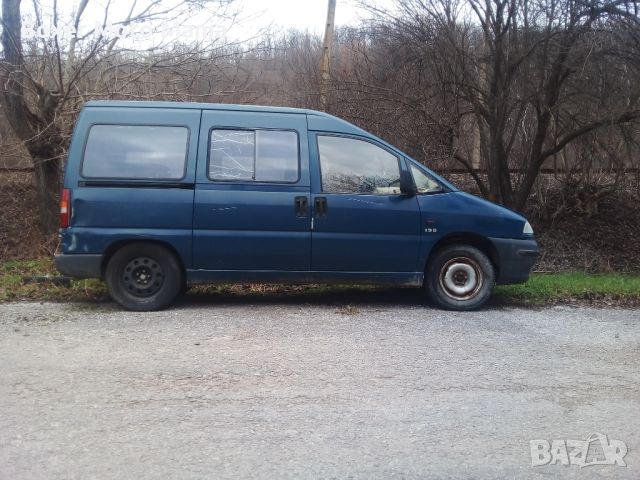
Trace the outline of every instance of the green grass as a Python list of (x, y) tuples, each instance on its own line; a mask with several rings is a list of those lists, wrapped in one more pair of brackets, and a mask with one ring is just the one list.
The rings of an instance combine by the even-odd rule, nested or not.
[(613, 274), (605, 274), (595, 275), (574, 272), (574, 273), (542, 274), (533, 274), (527, 284), (496, 287), (494, 293), (496, 297), (511, 301), (522, 301), (530, 303), (555, 303), (572, 301), (603, 302), (610, 302), (622, 304), (640, 304), (640, 276)]
[[(621, 305), (640, 305), (640, 276), (612, 274), (592, 275), (581, 273), (561, 273), (557, 274), (534, 274), (527, 284), (495, 287), (494, 300), (511, 303), (539, 305), (572, 302)], [(73, 280), (70, 286), (56, 285), (50, 282), (36, 283), (25, 283), (23, 277), (58, 276), (52, 261), (49, 257), (24, 261), (10, 261), (0, 264), (0, 302), (31, 300), (93, 303), (105, 301), (108, 297), (104, 283), (97, 280)], [(194, 287), (190, 294), (209, 298), (253, 296), (259, 298), (265, 296), (270, 297), (283, 295), (287, 297), (302, 296), (309, 298), (328, 296), (347, 299), (356, 295), (363, 302), (381, 295), (385, 295), (388, 290), (381, 287), (327, 286), (243, 285), (212, 285)]]
[(55, 269), (51, 258), (40, 258), (26, 261), (10, 261), (0, 264), (0, 302), (6, 302), (28, 300), (69, 301), (78, 301), (93, 302), (106, 300), (107, 294), (104, 284), (97, 280), (73, 280), (70, 286), (56, 285), (48, 282), (36, 283), (25, 283), (23, 279), (27, 277), (55, 277), (59, 275)]

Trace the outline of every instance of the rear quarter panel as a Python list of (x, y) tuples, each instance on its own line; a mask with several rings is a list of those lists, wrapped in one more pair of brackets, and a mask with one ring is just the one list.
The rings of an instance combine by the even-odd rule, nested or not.
[[(153, 240), (167, 242), (176, 250), (187, 268), (191, 265), (191, 238), (193, 215), (193, 202), (198, 136), (201, 112), (197, 110), (161, 108), (88, 107), (80, 114), (69, 151), (64, 186), (72, 190), (72, 210), (71, 227), (62, 231), (61, 247), (63, 254), (86, 253), (102, 253), (114, 242), (122, 240)], [(158, 125), (185, 126), (189, 131), (185, 178), (152, 187), (140, 187), (141, 180), (119, 181), (117, 186), (95, 186), (101, 179), (84, 179), (81, 174), (81, 166), (86, 142), (91, 126), (99, 124), (136, 125)], [(94, 186), (87, 186), (87, 181), (93, 182)]]

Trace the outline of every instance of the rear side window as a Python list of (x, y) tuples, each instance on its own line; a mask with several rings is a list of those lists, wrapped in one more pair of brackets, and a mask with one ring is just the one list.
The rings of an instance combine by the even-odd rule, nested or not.
[(153, 179), (165, 179), (178, 180), (184, 178), (186, 162), (189, 131), (186, 127), (170, 126), (99, 125), (93, 125), (90, 130), (85, 150), (82, 168), (82, 176), (90, 178)]
[(397, 157), (378, 146), (366, 141), (345, 137), (319, 135), (317, 138), (321, 165), (322, 191), (328, 193), (345, 193), (387, 195), (400, 195), (400, 170), (399, 161)]
[(209, 178), (218, 181), (246, 181), (284, 183), (292, 183), (297, 181), (299, 177), (298, 148), (298, 137), (295, 131), (265, 130), (247, 130), (215, 129), (211, 132), (210, 144)]

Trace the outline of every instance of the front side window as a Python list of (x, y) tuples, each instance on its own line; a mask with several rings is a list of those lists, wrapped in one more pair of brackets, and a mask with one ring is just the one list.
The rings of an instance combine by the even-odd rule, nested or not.
[(344, 137), (319, 135), (317, 138), (320, 158), (322, 179), (322, 191), (328, 193), (345, 193), (391, 195), (400, 195), (400, 169), (398, 157), (367, 141)]
[(414, 165), (411, 165), (411, 170), (418, 193), (430, 193), (442, 191), (442, 187), (432, 178)]
[(89, 178), (148, 179), (166, 179), (178, 180), (184, 178), (187, 153), (189, 131), (186, 127), (168, 126), (104, 125), (93, 125), (89, 132), (82, 167), (82, 176)]
[(245, 130), (215, 129), (211, 131), (210, 145), (209, 178), (213, 180), (224, 181), (243, 181), (292, 183), (297, 181), (299, 175), (298, 154), (298, 138), (296, 133), (292, 131), (264, 130)]

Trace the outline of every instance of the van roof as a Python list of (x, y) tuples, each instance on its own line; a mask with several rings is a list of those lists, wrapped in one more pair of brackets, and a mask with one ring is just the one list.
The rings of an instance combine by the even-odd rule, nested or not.
[(208, 110), (231, 111), (256, 112), (291, 114), (307, 114), (308, 130), (329, 131), (359, 135), (378, 139), (374, 135), (342, 119), (323, 112), (313, 110), (288, 107), (208, 103), (184, 102), (158, 101), (134, 101), (112, 100), (94, 100), (86, 103), (84, 107), (146, 108), (162, 108)]
[(94, 100), (86, 103), (85, 106), (96, 107), (115, 107), (156, 108), (198, 109), (215, 110), (243, 111), (256, 112), (292, 113), (316, 115), (331, 118), (336, 118), (326, 113), (309, 109), (286, 107), (251, 105), (229, 104), (186, 102), (160, 101), (137, 101), (115, 100)]

